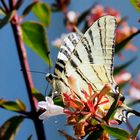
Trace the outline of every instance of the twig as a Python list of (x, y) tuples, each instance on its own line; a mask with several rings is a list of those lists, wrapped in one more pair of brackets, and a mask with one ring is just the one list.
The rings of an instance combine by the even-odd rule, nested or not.
[(9, 12), (8, 6), (6, 4), (4, 0), (1, 0), (1, 2), (7, 13), (8, 12)]
[[(23, 74), (25, 82), (27, 89), (27, 91), (31, 107), (31, 111), (32, 115), (31, 117), (34, 123), (38, 139), (39, 140), (46, 140), (45, 135), (44, 129), (43, 126), (42, 121), (38, 119), (38, 114), (37, 114), (35, 105), (32, 94), (32, 90), (34, 87), (31, 75), (28, 71), (30, 71), (30, 70), (27, 58), (26, 52), (23, 41), (22, 42), (21, 34), (22, 36), (21, 32), (21, 28), (19, 24), (14, 24), (19, 22), (18, 21), (19, 17), (18, 17), (17, 13), (16, 13), (13, 18), (11, 22), (11, 25), (13, 32), (16, 44), (19, 58), (21, 66), (23, 70)], [(10, 9), (14, 8), (15, 2), (17, 1), (13, 0), (10, 0)]]

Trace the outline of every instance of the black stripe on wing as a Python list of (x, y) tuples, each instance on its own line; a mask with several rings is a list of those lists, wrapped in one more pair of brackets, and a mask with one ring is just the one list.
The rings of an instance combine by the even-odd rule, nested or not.
[[(85, 50), (87, 53), (88, 58), (90, 63), (94, 63), (93, 60), (92, 53), (91, 46), (87, 38), (85, 37), (83, 37), (81, 41), (81, 42), (83, 45), (85, 49)], [(82, 55), (82, 54), (81, 53), (81, 55)]]
[[(93, 82), (89, 81), (89, 79), (85, 76), (84, 75), (80, 69), (76, 69), (78, 68), (78, 66), (74, 61), (72, 58), (70, 61), (70, 63), (73, 68), (74, 70), (75, 68), (75, 71), (79, 76), (81, 79), (79, 80), (83, 80), (86, 84), (90, 84), (92, 87), (93, 91), (94, 91), (98, 90), (96, 86)], [(64, 67), (65, 71), (66, 73), (66, 70)]]
[(65, 62), (62, 60), (58, 60), (55, 65), (54, 75), (59, 76), (60, 72), (61, 74), (62, 72), (63, 71), (65, 66)]
[(91, 29), (89, 29), (88, 33), (91, 40), (93, 47), (94, 45), (94, 41), (93, 34)]
[[(95, 72), (98, 79), (99, 79), (102, 84), (103, 82), (103, 81), (101, 77), (100, 78), (99, 74), (91, 64), (91, 67), (94, 72), (94, 74)], [(101, 68), (100, 67), (100, 69), (101, 69)]]
[(82, 63), (82, 60), (76, 50), (74, 52), (75, 57)]
[[(69, 34), (65, 37), (61, 47), (60, 48), (60, 52), (59, 50), (58, 56), (55, 67), (54, 74), (58, 76), (59, 75), (61, 74), (64, 69), (65, 66), (67, 61), (70, 59), (71, 55), (71, 54), (76, 46), (80, 39), (79, 35), (75, 33), (71, 33)], [(78, 54), (75, 53), (77, 58), (80, 60), (78, 61), (81, 61), (80, 56), (79, 58)]]
[(102, 40), (102, 36), (101, 32), (102, 30), (101, 29), (100, 20), (98, 20), (97, 23), (99, 32), (100, 38), (100, 44), (102, 49), (103, 55), (104, 53), (104, 49)]

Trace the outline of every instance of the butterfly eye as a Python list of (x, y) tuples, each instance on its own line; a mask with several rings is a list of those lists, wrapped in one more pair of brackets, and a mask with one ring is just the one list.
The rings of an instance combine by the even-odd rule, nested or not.
[(51, 81), (54, 79), (53, 75), (49, 73), (47, 74), (46, 75), (46, 80), (50, 82)]

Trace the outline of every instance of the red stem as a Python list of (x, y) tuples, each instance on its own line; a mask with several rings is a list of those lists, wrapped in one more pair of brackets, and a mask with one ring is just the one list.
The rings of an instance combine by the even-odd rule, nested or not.
[[(42, 123), (43, 122), (38, 119), (38, 115), (36, 111), (36, 107), (34, 102), (32, 94), (32, 90), (34, 87), (31, 75), (29, 72), (30, 70), (27, 58), (26, 52), (23, 41), (22, 40), (21, 28), (19, 24), (14, 24), (19, 22), (19, 18), (17, 14), (18, 13), (16, 13), (13, 18), (11, 22), (11, 25), (13, 32), (16, 44), (19, 58), (21, 66), (23, 70), (23, 74), (25, 82), (27, 89), (27, 91), (31, 107), (31, 119), (33, 120), (35, 127), (38, 139), (39, 140), (46, 140), (45, 135), (44, 128)], [(16, 1), (15, 0), (11, 0), (9, 1), (10, 5), (10, 10), (14, 9), (14, 6)]]

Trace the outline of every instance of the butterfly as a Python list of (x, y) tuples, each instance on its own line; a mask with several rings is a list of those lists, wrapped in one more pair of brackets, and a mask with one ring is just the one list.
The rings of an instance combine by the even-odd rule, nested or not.
[[(71, 88), (76, 95), (79, 96), (82, 94), (82, 89), (87, 90), (88, 84), (90, 84), (92, 88), (93, 92), (100, 92), (107, 83), (111, 84), (112, 88), (110, 95), (112, 102), (115, 100), (116, 96), (119, 92), (118, 89), (118, 85), (115, 81), (113, 77), (113, 69), (114, 69), (113, 65), (115, 49), (115, 35), (116, 23), (116, 19), (112, 16), (107, 15), (100, 18), (92, 24), (92, 25), (81, 37), (81, 34), (75, 33), (70, 33), (65, 37), (62, 45), (58, 54), (57, 60), (55, 65), (54, 74), (47, 74), (46, 76), (47, 80), (51, 83), (54, 92), (61, 94), (65, 93), (70, 94)], [(130, 113), (135, 113), (136, 115), (140, 115), (138, 112), (134, 111), (128, 107), (124, 105), (122, 105), (117, 111), (117, 119), (120, 121), (125, 121), (127, 117), (128, 117)], [(68, 79), (71, 75), (76, 79), (78, 84), (76, 89), (72, 88), (70, 84)], [(121, 95), (120, 100), (124, 101), (124, 97), (125, 96)]]

